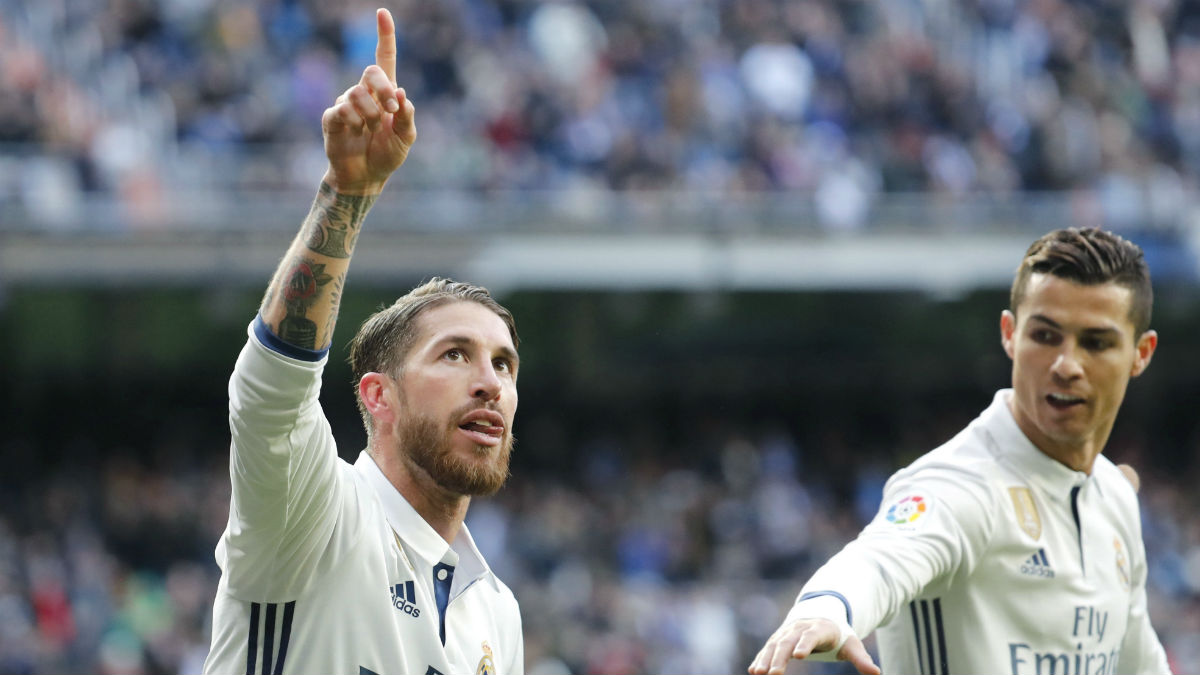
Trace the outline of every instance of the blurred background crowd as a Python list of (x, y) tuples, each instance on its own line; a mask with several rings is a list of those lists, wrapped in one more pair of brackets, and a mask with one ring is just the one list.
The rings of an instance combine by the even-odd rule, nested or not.
[[(396, 0), (401, 83), (417, 105), (420, 139), (401, 180), (414, 190), (572, 194), (804, 195), (826, 232), (869, 232), (884, 202), (1034, 203), (1047, 194), (1068, 206), (1051, 226), (1079, 224), (1200, 239), (1195, 217), (1200, 159), (1200, 2), (1172, 0)], [(788, 299), (699, 293), (664, 308), (639, 293), (599, 299), (544, 291), (504, 297), (522, 324), (524, 370), (513, 479), (497, 497), (473, 504), (468, 522), (484, 554), (522, 602), (530, 674), (742, 673), (810, 571), (851, 537), (874, 512), (885, 476), (966, 425), (1008, 377), (993, 331), (1003, 296), (930, 298), (837, 291)], [(197, 673), (206, 652), (217, 571), (212, 554), (229, 509), (224, 383), (268, 272), (248, 295), (215, 279), (194, 295), (161, 270), (152, 284), (77, 278), (58, 290), (0, 285), (0, 412), (0, 673)], [(242, 194), (310, 196), (324, 167), (318, 116), (373, 61), (375, 2), (288, 0), (0, 0), (0, 233), (44, 229), (70, 234), (115, 222), (138, 237), (206, 200), (236, 203)], [(1152, 615), (1177, 673), (1200, 673), (1200, 433), (1194, 413), (1200, 402), (1200, 303), (1192, 268), (1158, 299), (1163, 345), (1144, 381), (1135, 383), (1108, 454), (1140, 469)], [(350, 393), (340, 383), (325, 401), (347, 460), (363, 445)], [(372, 303), (347, 293), (345, 327), (363, 318)], [(100, 221), (96, 199), (124, 205), (121, 219)], [(376, 302), (416, 282), (400, 270)], [(836, 666), (798, 665), (795, 672), (845, 672)], [(345, 381), (344, 364), (331, 363), (328, 382)]]
[[(886, 476), (952, 436), (990, 402), (994, 390), (1006, 384), (1009, 364), (996, 342), (995, 320), (1005, 296), (997, 291), (949, 301), (889, 294), (735, 296), (547, 294), (522, 292), (506, 298), (522, 332), (522, 387), (511, 482), (495, 497), (473, 502), (467, 522), (485, 557), (521, 600), (530, 674), (742, 673), (812, 570), (846, 543), (876, 511)], [(252, 290), (212, 312), (212, 298), (119, 290), (88, 295), (86, 317), (115, 316), (120, 326), (149, 325), (141, 339), (131, 327), (98, 341), (60, 318), (54, 290), (12, 300), (0, 334), (0, 350), (20, 356), (0, 374), (0, 408), (7, 415), (0, 454), (0, 673), (174, 674), (198, 672), (207, 648), (218, 571), (212, 552), (229, 513), (228, 442), (224, 385), (258, 298)], [(1160, 296), (1156, 323), (1164, 338), (1151, 370), (1133, 384), (1105, 454), (1139, 469), (1150, 611), (1177, 674), (1200, 671), (1200, 433), (1194, 413), (1200, 403), (1200, 351), (1187, 348), (1187, 336), (1200, 330), (1200, 310), (1168, 292)], [(345, 459), (353, 461), (364, 442), (342, 347), (336, 346), (326, 371), (323, 404)], [(164, 355), (155, 326), (164, 316), (204, 317), (195, 339)], [(51, 326), (42, 349), (10, 337), (35, 314)], [(342, 325), (355, 326), (388, 291), (375, 288), (372, 299), (348, 298)], [(846, 673), (846, 667), (797, 664), (792, 673)], [(62, 348), (78, 342), (87, 357)]]
[[(636, 420), (640, 431), (584, 434), (543, 427), (536, 432), (579, 442), (559, 449), (576, 457), (580, 471), (542, 470), (517, 461), (513, 479), (498, 497), (474, 503), (467, 522), (486, 558), (521, 600), (530, 675), (743, 672), (756, 650), (775, 627), (807, 574), (848, 540), (873, 514), (890, 464), (851, 445), (845, 433), (831, 427), (808, 430), (822, 445), (803, 446), (783, 427), (741, 426), (719, 415), (705, 415), (691, 432), (677, 435), (652, 429), (653, 420)], [(151, 460), (117, 456), (89, 431), (67, 440), (68, 469), (50, 478), (28, 476), (7, 485), (0, 527), (0, 673), (198, 673), (207, 652), (212, 599), (218, 575), (211, 552), (228, 514), (228, 475), (218, 427), (201, 428), (186, 415), (168, 417), (152, 428), (160, 444)], [(1150, 559), (1149, 592), (1153, 619), (1177, 673), (1194, 673), (1200, 665), (1200, 507), (1194, 491), (1143, 463), (1143, 518)], [(953, 422), (972, 415), (965, 405), (943, 410), (947, 426), (908, 434), (904, 448), (910, 455), (934, 444)], [(809, 666), (808, 673), (853, 672), (849, 668)], [(1123, 452), (1145, 458), (1144, 449), (1117, 443)]]
[[(398, 22), (400, 81), (417, 105), (422, 143), (405, 170), (405, 184), (477, 191), (516, 190), (664, 189), (707, 192), (810, 191), (828, 228), (861, 228), (878, 195), (917, 192), (1010, 199), (1017, 193), (1071, 190), (1080, 225), (1174, 225), (1183, 205), (1193, 204), (1200, 165), (1200, 4), (1177, 0), (438, 0), (400, 0), (389, 5)], [(9, 0), (0, 7), (0, 138), (13, 149), (0, 168), (0, 200), (69, 203), (88, 191), (109, 191), (137, 203), (168, 199), (174, 191), (216, 185), (224, 189), (300, 186), (308, 191), (321, 164), (319, 114), (373, 59), (375, 2), (279, 0)]]

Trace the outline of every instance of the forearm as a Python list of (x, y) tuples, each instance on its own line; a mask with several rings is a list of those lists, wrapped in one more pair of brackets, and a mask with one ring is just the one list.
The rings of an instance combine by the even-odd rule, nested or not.
[(283, 258), (272, 279), (260, 310), (264, 322), (280, 339), (294, 346), (313, 350), (322, 349), (330, 345), (350, 260), (365, 217), (379, 194), (344, 194), (337, 192), (326, 176), (300, 231)]

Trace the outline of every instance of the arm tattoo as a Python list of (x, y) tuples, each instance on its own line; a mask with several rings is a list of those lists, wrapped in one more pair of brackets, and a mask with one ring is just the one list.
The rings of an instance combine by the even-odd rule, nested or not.
[(280, 338), (290, 344), (309, 349), (317, 349), (317, 325), (305, 315), (315, 300), (318, 293), (318, 289), (331, 281), (333, 277), (324, 273), (325, 265), (306, 258), (302, 257), (296, 259), (285, 275), (282, 287), (286, 315), (280, 322), (277, 333)]
[(379, 195), (345, 195), (335, 193), (328, 184), (323, 182), (305, 224), (304, 231), (308, 248), (314, 252), (334, 258), (349, 258), (354, 248), (361, 225), (366, 215), (377, 199)]
[(332, 336), (339, 310), (345, 278), (344, 274), (334, 278), (329, 297), (332, 304), (332, 309), (329, 314), (323, 329), (323, 334), (327, 336)]

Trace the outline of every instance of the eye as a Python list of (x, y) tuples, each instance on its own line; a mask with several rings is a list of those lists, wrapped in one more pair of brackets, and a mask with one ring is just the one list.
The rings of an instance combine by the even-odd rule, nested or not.
[(1105, 338), (1095, 337), (1083, 337), (1080, 342), (1081, 346), (1090, 351), (1103, 351), (1113, 346), (1113, 342)]
[(493, 361), (493, 366), (498, 372), (509, 373), (513, 371), (512, 363), (508, 359), (498, 358)]
[(443, 358), (452, 361), (460, 361), (465, 359), (465, 355), (463, 351), (457, 348), (454, 348), (449, 350), (444, 354)]
[(1031, 339), (1037, 343), (1050, 345), (1055, 344), (1059, 341), (1059, 337), (1057, 333), (1048, 329), (1040, 328), (1032, 331), (1030, 335)]

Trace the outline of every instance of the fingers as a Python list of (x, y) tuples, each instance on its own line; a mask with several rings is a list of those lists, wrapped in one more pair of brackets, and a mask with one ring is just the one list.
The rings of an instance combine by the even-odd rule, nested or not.
[(855, 636), (850, 636), (843, 647), (838, 653), (838, 658), (851, 663), (861, 675), (881, 675), (881, 670), (874, 662), (859, 638)]
[(322, 118), (322, 124), (326, 131), (333, 132), (348, 131), (355, 134), (361, 134), (365, 128), (373, 131), (380, 127), (381, 111), (366, 88), (360, 84), (353, 87), (340, 96), (333, 106), (325, 111)]
[(777, 651), (775, 639), (773, 637), (759, 652), (747, 671), (752, 675), (767, 675), (774, 659), (775, 652)]
[[(791, 659), (803, 660), (815, 652), (829, 651), (838, 644), (841, 632), (833, 622), (822, 619), (805, 619), (781, 626), (758, 653), (748, 670), (751, 675), (783, 675)], [(862, 675), (879, 675), (879, 671), (857, 637), (851, 636), (837, 655), (839, 659), (852, 661)]]
[(393, 131), (407, 144), (411, 146), (416, 138), (415, 119), (415, 108), (412, 102), (406, 97), (406, 91), (402, 88), (397, 88), (394, 100), (399, 108), (393, 116)]
[(390, 113), (395, 113), (400, 109), (396, 97), (396, 87), (394, 81), (388, 78), (383, 69), (376, 65), (372, 65), (365, 69), (359, 83), (366, 87), (372, 96), (383, 109)]
[(396, 85), (396, 72), (397, 50), (394, 20), (387, 9), (379, 8), (376, 14), (378, 38), (376, 52), (376, 63), (365, 68), (359, 83), (338, 97), (333, 107), (325, 111), (322, 120), (323, 126), (327, 131), (361, 133), (364, 127), (371, 132), (379, 130), (384, 122), (384, 113), (401, 113), (405, 119), (392, 121), (397, 128), (412, 125), (412, 107), (398, 91)]
[(751, 675), (783, 675), (791, 658), (802, 659), (813, 653), (814, 637), (811, 631), (802, 627), (786, 626), (777, 631), (760, 651), (748, 670)]
[(387, 9), (379, 8), (377, 12), (377, 34), (376, 63), (393, 86), (396, 84), (396, 72), (397, 50), (394, 20)]
[[(328, 131), (349, 131), (353, 133), (361, 133), (364, 129), (374, 132), (379, 130), (385, 122), (384, 112), (394, 112), (402, 109), (402, 105), (398, 99), (397, 90), (384, 78), (380, 69), (371, 65), (364, 73), (360, 82), (339, 96), (332, 107), (326, 110), (322, 122)], [(382, 87), (387, 89), (386, 99), (374, 87)], [(412, 116), (410, 102), (408, 116)]]

